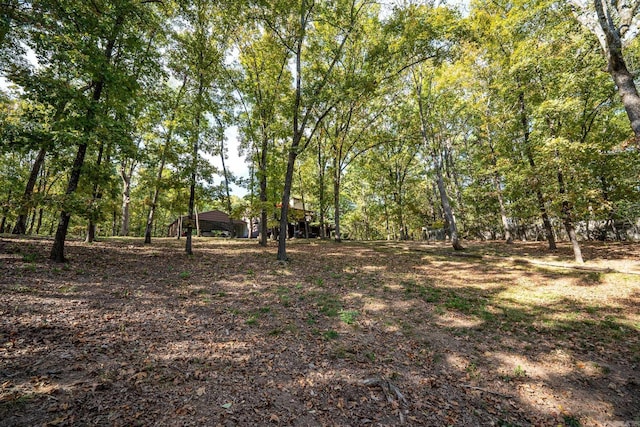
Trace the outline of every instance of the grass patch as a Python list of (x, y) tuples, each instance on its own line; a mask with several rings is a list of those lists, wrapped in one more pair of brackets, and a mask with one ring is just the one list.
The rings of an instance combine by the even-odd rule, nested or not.
[(357, 319), (359, 312), (355, 310), (340, 310), (339, 313), (339, 317), (341, 321), (349, 325), (350, 325), (354, 324)]
[(328, 330), (323, 333), (323, 337), (327, 340), (331, 340), (339, 338), (339, 335), (337, 331), (333, 330)]
[(32, 263), (36, 261), (38, 257), (39, 256), (35, 253), (23, 253), (22, 256), (22, 260), (23, 262)]

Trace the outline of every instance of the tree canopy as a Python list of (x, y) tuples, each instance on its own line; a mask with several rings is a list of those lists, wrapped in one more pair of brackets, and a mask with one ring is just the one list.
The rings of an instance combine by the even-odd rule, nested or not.
[[(164, 236), (174, 218), (218, 208), (248, 222), (250, 236), (267, 245), (268, 236), (278, 239), (278, 259), (287, 261), (286, 240), (297, 236), (369, 239), (449, 239), (454, 249), (463, 249), (463, 239), (545, 239), (552, 250), (557, 240), (571, 240), (576, 260), (581, 262), (580, 239), (637, 239), (640, 214), (640, 104), (635, 79), (640, 61), (637, 2), (527, 0), (472, 0), (463, 11), (440, 2), (399, 2), (390, 6), (368, 0), (245, 2), (198, 0), (152, 1), (114, 0), (7, 1), (0, 15), (0, 72), (4, 83), (0, 95), (0, 233), (56, 235), (50, 258), (63, 262), (65, 238), (115, 235)], [(245, 157), (244, 177), (229, 171), (229, 150), (240, 151)], [(192, 221), (186, 221), (186, 252), (191, 254)], [(232, 183), (244, 188), (239, 197), (229, 194)]]

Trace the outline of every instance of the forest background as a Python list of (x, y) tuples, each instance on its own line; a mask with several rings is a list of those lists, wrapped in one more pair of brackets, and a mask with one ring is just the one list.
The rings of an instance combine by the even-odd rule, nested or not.
[[(0, 33), (0, 72), (6, 84), (0, 95), (0, 169), (1, 233), (56, 235), (50, 258), (62, 262), (67, 234), (92, 241), (96, 235), (162, 236), (176, 216), (219, 208), (234, 216), (259, 219), (261, 244), (292, 220), (288, 208), (292, 196), (316, 213), (316, 225), (331, 224), (333, 239), (416, 239), (447, 235), (455, 249), (462, 248), (461, 239), (547, 240), (551, 250), (557, 239), (572, 239), (575, 259), (582, 262), (579, 239), (638, 239), (640, 210), (639, 162), (640, 100), (633, 80), (640, 60), (637, 36), (638, 2), (574, 1), (473, 1), (463, 7), (436, 2), (309, 1), (246, 2), (194, 0), (138, 1), (10, 0), (3, 9)], [(229, 135), (237, 139), (239, 154), (246, 159), (248, 177), (235, 176), (229, 169)], [(287, 259), (285, 233), (280, 233), (278, 259)], [(245, 188), (240, 197), (230, 194), (233, 185)], [(188, 229), (186, 251), (191, 254), (191, 233)]]

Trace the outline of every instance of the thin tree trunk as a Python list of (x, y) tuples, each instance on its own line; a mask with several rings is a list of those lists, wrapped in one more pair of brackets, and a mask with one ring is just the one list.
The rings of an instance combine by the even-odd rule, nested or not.
[[(85, 243), (91, 243), (95, 240), (96, 226), (94, 218), (96, 214), (93, 212), (94, 206), (94, 202), (99, 201), (102, 196), (101, 192), (99, 188), (99, 183), (97, 179), (94, 184), (92, 200), (92, 210), (90, 211), (86, 237)], [(101, 141), (99, 148), (96, 166), (97, 169), (99, 172), (102, 165), (102, 160), (104, 149), (104, 145)], [(99, 203), (95, 203), (95, 209)]]
[(448, 223), (451, 241), (454, 250), (462, 250), (464, 249), (459, 240), (455, 219), (449, 200), (445, 185), (440, 162), (436, 159), (436, 174), (437, 178), (436, 182), (440, 195), (441, 202), (445, 217)]
[(496, 171), (494, 174), (494, 183), (496, 190), (498, 200), (501, 219), (504, 231), (504, 236), (506, 244), (513, 244), (513, 237), (511, 233), (510, 227), (506, 213), (506, 210), (500, 184), (500, 180), (499, 176)]
[[(60, 214), (50, 258), (56, 262), (64, 262), (64, 245), (70, 220), (71, 213), (63, 209)], [(66, 192), (67, 197), (71, 196), (77, 188), (87, 148), (87, 143), (81, 143), (78, 148), (72, 168)], [(92, 107), (88, 116), (92, 120), (94, 115)], [(94, 100), (96, 100), (95, 91), (94, 93)], [(102, 85), (99, 86), (101, 92)]]
[[(557, 248), (552, 225), (546, 209), (544, 197), (541, 190), (539, 181), (536, 177), (534, 184), (539, 209), (543, 223), (548, 244), (550, 250), (556, 250)], [(536, 171), (536, 167), (530, 145), (530, 138), (529, 125), (524, 97), (524, 93), (520, 92), (519, 97), (521, 120), (524, 136), (525, 154), (534, 174)]]
[(28, 228), (27, 234), (30, 235), (32, 234), (34, 225), (35, 225), (35, 221), (37, 214), (37, 209), (34, 208), (33, 211), (31, 218), (29, 229)]
[(150, 244), (154, 217), (160, 192), (162, 177), (168, 150), (171, 145), (174, 127), (173, 126), (177, 112), (178, 107), (183, 95), (187, 81), (187, 75), (184, 75), (182, 85), (177, 95), (171, 111), (169, 126), (162, 151), (160, 163), (156, 177), (154, 192), (152, 197), (151, 204), (147, 218), (145, 230), (145, 244)]
[(185, 250), (188, 255), (192, 255), (192, 238), (193, 218), (195, 203), (195, 191), (197, 172), (197, 165), (200, 133), (201, 109), (202, 96), (204, 91), (203, 75), (200, 71), (197, 97), (198, 107), (198, 111), (196, 112), (195, 129), (195, 134), (193, 143), (190, 188), (190, 194), (188, 208), (188, 215), (189, 221), (187, 230)]
[(6, 223), (8, 210), (9, 210), (9, 204), (11, 199), (12, 193), (11, 189), (10, 191), (9, 189), (7, 200), (2, 210), (2, 218), (0, 221), (0, 234), (5, 232)]
[(385, 224), (386, 236), (386, 240), (389, 241), (391, 240), (389, 217), (387, 202), (387, 199), (385, 195), (384, 200), (384, 205), (383, 203), (384, 209)]
[(123, 184), (122, 207), (121, 205), (122, 213), (122, 217), (120, 235), (123, 236), (128, 236), (129, 232), (129, 226), (130, 218), (129, 214), (130, 196), (130, 177), (125, 177), (123, 172), (122, 179), (123, 177)]
[[(235, 238), (236, 236), (235, 228), (232, 217), (232, 206), (231, 201), (228, 174), (227, 169), (225, 163), (224, 140), (224, 135), (222, 135), (220, 143), (221, 147), (220, 153), (224, 179), (228, 215), (229, 219), (230, 234), (231, 238)], [(218, 119), (218, 124), (222, 130), (222, 124)]]
[(325, 218), (325, 191), (324, 184), (325, 174), (325, 164), (322, 159), (322, 145), (319, 141), (318, 146), (318, 157), (319, 179), (319, 190), (320, 224), (320, 239), (326, 239)]
[(40, 234), (44, 209), (42, 208), (40, 208), (38, 212), (38, 217), (35, 234), (38, 235)]
[(488, 139), (489, 147), (491, 151), (491, 164), (494, 169), (494, 185), (496, 189), (497, 198), (498, 198), (501, 221), (503, 226), (505, 242), (508, 244), (513, 244), (513, 238), (507, 216), (501, 187), (500, 176), (497, 169), (497, 162), (489, 125), (487, 124), (486, 128)]
[(289, 151), (287, 167), (285, 178), (285, 182), (282, 199), (280, 225), (278, 240), (278, 248), (277, 259), (280, 261), (289, 261), (286, 252), (286, 240), (288, 236), (288, 214), (290, 198), (295, 162), (297, 155), (297, 149), (302, 135), (296, 132), (294, 136), (294, 141)]
[(300, 169), (298, 169), (298, 173), (300, 184), (300, 188), (301, 198), (303, 210), (304, 219), (305, 231), (305, 239), (309, 239), (309, 224), (306, 213), (306, 206), (305, 201), (303, 184), (302, 175)]
[(268, 227), (268, 216), (267, 203), (268, 199), (267, 186), (267, 160), (268, 138), (265, 130), (262, 139), (258, 174), (259, 188), (260, 212), (260, 217), (259, 244), (264, 247), (267, 247)]
[(122, 217), (120, 235), (123, 236), (128, 236), (130, 229), (130, 207), (131, 179), (137, 163), (133, 159), (128, 169), (124, 163), (120, 165), (120, 174), (123, 186), (122, 201), (121, 209), (122, 211)]
[(199, 222), (199, 217), (198, 213), (197, 206), (194, 206), (195, 214), (195, 221), (197, 233), (198, 238), (199, 237), (201, 237), (201, 232)]
[[(268, 211), (266, 205), (268, 200), (267, 191), (267, 181), (266, 170), (262, 171), (259, 171), (259, 184), (260, 188), (259, 193), (259, 198), (261, 206), (260, 213), (260, 228), (259, 233), (260, 237), (259, 244), (264, 247), (268, 246), (267, 245), (268, 229)], [(262, 152), (266, 154), (266, 150)]]
[(561, 169), (559, 169), (557, 175), (559, 187), (559, 192), (562, 199), (562, 204), (563, 222), (573, 248), (575, 261), (578, 263), (584, 263), (581, 251), (577, 238), (572, 218), (572, 210), (569, 202), (565, 196), (566, 191), (563, 174)]
[(340, 221), (341, 217), (340, 206), (340, 173), (339, 168), (338, 159), (334, 159), (333, 187), (334, 205), (334, 211), (335, 231), (334, 240), (337, 242), (341, 242), (341, 238)]
[(33, 192), (39, 174), (46, 155), (46, 148), (41, 148), (38, 153), (30, 172), (29, 178), (27, 182), (20, 209), (20, 211), (12, 232), (14, 234), (26, 234), (26, 223), (31, 201), (33, 196)]

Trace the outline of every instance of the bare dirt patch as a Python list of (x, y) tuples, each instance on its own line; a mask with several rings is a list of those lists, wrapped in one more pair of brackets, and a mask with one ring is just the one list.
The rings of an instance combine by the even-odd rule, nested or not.
[(447, 246), (438, 244), (372, 242), (368, 243), (290, 242), (291, 263), (283, 265), (275, 261), (275, 247), (261, 248), (254, 242), (194, 239), (195, 256), (183, 255), (183, 241), (157, 239), (148, 247), (137, 239), (115, 239), (89, 245), (69, 241), (69, 263), (62, 265), (46, 260), (51, 241), (0, 237), (0, 425), (380, 425), (559, 425), (574, 426), (637, 425), (640, 421), (640, 249), (638, 245), (586, 243), (583, 251), (597, 271), (572, 269), (570, 247), (562, 245), (558, 252), (548, 253), (542, 243), (470, 243), (466, 256), (455, 256)]

